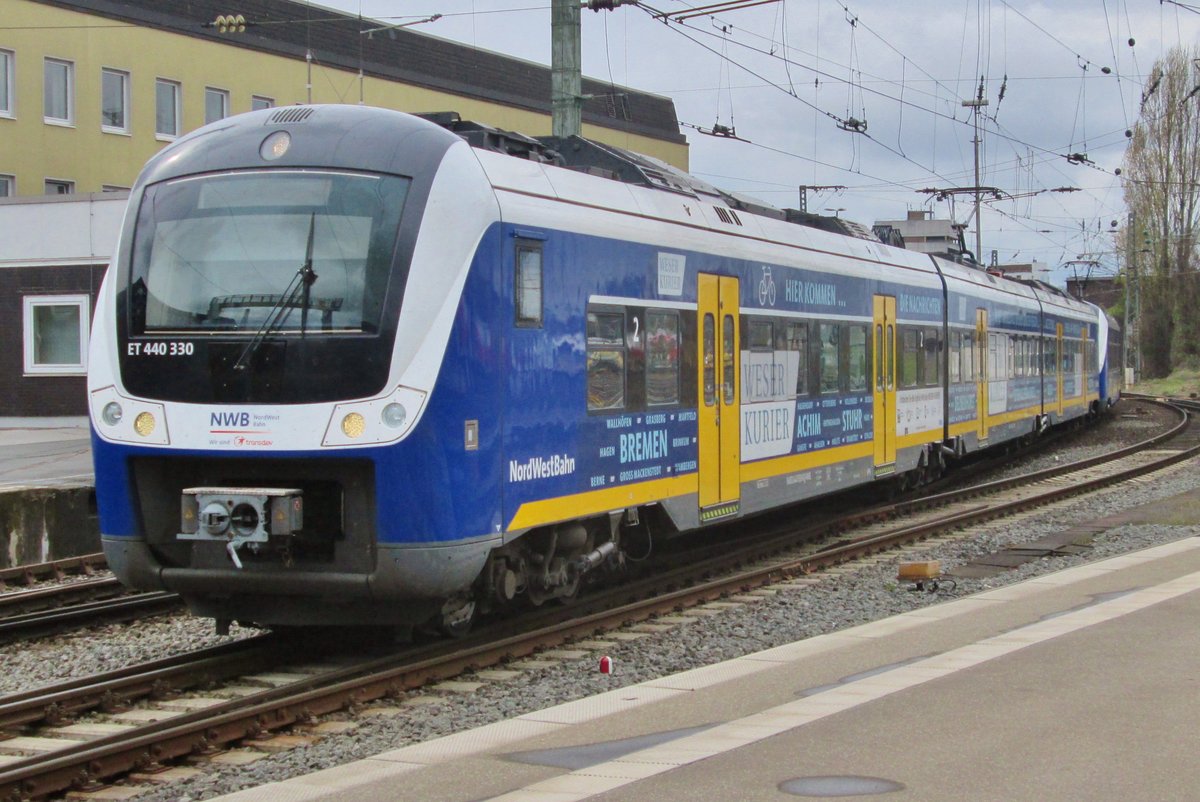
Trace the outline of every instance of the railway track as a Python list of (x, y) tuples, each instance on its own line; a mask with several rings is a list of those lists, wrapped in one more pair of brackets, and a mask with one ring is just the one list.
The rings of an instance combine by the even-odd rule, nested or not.
[(116, 578), (106, 577), (8, 593), (0, 595), (0, 644), (57, 633), (95, 624), (129, 621), (182, 609), (183, 603), (177, 594), (166, 592), (128, 594)]
[(30, 586), (40, 581), (51, 580), (60, 580), (75, 574), (90, 576), (108, 567), (104, 553), (93, 553), (54, 561), (4, 568), (0, 568), (0, 589), (12, 584)]
[[(343, 665), (307, 661), (270, 638), (254, 639), (245, 663), (235, 664), (236, 649), (217, 657), (206, 652), (201, 670), (186, 667), (186, 658), (142, 672), (129, 668), (125, 677), (80, 682), (0, 700), (0, 728), (30, 740), (0, 741), (0, 750), (18, 754), (0, 765), (0, 801), (43, 797), (244, 740), (386, 697), (394, 697), (433, 681), (455, 677), (465, 670), (495, 665), (577, 639), (905, 545), (933, 535), (1128, 480), (1200, 454), (1200, 428), (1181, 411), (1181, 422), (1171, 432), (1101, 458), (897, 504), (884, 505), (822, 525), (837, 532), (834, 543), (797, 543), (797, 528), (769, 533), (733, 557), (717, 556), (581, 600), (569, 609), (549, 607), (519, 621), (500, 621), (461, 641), (447, 641)], [(141, 726), (124, 726), (89, 740), (70, 739), (66, 722), (85, 710), (116, 709), (156, 697), (168, 706)], [(212, 685), (205, 696), (172, 699), (175, 693)], [(803, 529), (802, 538), (812, 537), (811, 527)]]

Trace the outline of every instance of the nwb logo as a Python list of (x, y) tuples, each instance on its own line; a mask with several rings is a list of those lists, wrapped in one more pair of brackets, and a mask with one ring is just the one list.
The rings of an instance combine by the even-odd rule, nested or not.
[(214, 412), (210, 414), (210, 426), (215, 427), (246, 427), (250, 425), (250, 414), (247, 412)]

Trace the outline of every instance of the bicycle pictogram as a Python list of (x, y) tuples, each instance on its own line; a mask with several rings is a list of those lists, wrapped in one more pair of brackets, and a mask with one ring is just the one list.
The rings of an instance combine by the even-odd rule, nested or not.
[(776, 299), (776, 288), (773, 280), (771, 267), (763, 265), (762, 270), (762, 276), (759, 283), (758, 290), (760, 305), (766, 306), (767, 305), (774, 306)]

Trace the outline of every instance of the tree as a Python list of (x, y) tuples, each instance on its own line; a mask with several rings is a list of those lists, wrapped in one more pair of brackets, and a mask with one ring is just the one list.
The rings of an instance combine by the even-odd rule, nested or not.
[(1139, 336), (1144, 372), (1148, 377), (1164, 376), (1181, 365), (1200, 362), (1200, 267), (1197, 249), (1200, 232), (1200, 45), (1189, 48), (1175, 47), (1155, 65), (1144, 88), (1140, 117), (1132, 133), (1123, 174), (1125, 199), (1134, 216), (1136, 230), (1125, 235), (1144, 239), (1143, 246), (1135, 250), (1134, 269), (1140, 274), (1141, 294)]

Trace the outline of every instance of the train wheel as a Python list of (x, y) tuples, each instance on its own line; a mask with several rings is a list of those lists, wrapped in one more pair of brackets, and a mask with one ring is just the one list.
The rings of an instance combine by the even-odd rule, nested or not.
[(466, 597), (457, 597), (449, 600), (444, 604), (439, 615), (437, 626), (443, 634), (453, 638), (465, 637), (471, 630), (477, 615), (478, 607), (474, 598)]

